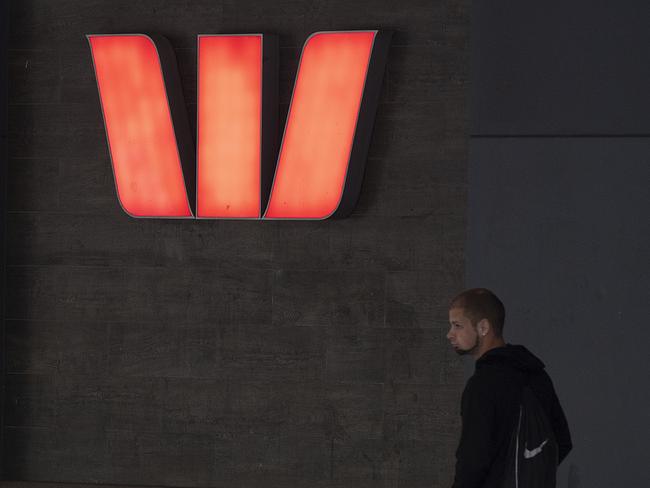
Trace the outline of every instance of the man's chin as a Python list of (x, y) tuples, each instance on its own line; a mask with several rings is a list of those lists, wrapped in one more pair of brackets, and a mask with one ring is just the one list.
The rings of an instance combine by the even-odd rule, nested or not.
[(462, 349), (456, 346), (452, 346), (455, 352), (460, 356), (469, 355), (473, 353), (476, 348), (476, 347), (468, 349)]

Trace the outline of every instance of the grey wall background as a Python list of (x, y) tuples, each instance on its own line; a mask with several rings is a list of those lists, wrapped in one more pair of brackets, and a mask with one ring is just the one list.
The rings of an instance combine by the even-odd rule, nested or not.
[[(270, 487), (428, 487), (450, 485), (459, 426), (458, 406), (463, 368), (445, 342), (448, 297), (463, 287), (467, 166), (466, 80), (469, 13), (464, 0), (358, 1), (123, 1), (10, 1), (9, 72), (10, 87), (7, 240), (6, 378), (4, 479), (19, 480), (177, 486)], [(86, 33), (158, 31), (168, 37), (176, 49), (191, 121), (195, 112), (195, 45), (197, 33), (260, 32), (279, 33), (281, 46), (281, 110), (286, 112), (301, 47), (308, 34), (317, 30), (387, 28), (395, 31), (362, 194), (354, 215), (347, 220), (309, 223), (273, 222), (132, 220), (123, 214), (116, 199)]]
[(650, 335), (647, 324), (649, 260), (650, 102), (647, 92), (650, 69), (650, 34), (647, 28), (650, 8), (646, 2), (522, 2), (503, 0), (495, 2), (472, 2), (471, 139), (466, 277), (468, 286), (490, 286), (508, 306), (505, 332), (508, 342), (525, 344), (546, 362), (569, 420), (575, 447), (560, 469), (558, 486), (571, 488), (650, 487), (646, 445), (650, 427), (647, 351)]

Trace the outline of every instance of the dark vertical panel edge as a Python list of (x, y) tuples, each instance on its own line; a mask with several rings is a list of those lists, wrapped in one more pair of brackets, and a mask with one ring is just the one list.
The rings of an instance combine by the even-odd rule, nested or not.
[(278, 121), (279, 65), (279, 36), (263, 34), (262, 65), (262, 104), (261, 157), (261, 174), (260, 217), (264, 212), (268, 203), (278, 155)]
[(6, 206), (7, 184), (8, 149), (8, 61), (7, 50), (9, 25), (8, 10), (8, 1), (0, 0), (0, 162), (0, 240), (1, 244), (0, 279), (0, 363), (1, 372), (0, 379), (0, 480), (4, 471), (3, 461), (4, 453), (4, 413), (5, 391), (6, 359), (5, 348), (5, 324), (6, 240)]
[(175, 52), (170, 42), (164, 37), (156, 33), (148, 35), (154, 42), (158, 51), (170, 109), (180, 159), (185, 182), (187, 196), (192, 213), (196, 216), (196, 157), (194, 140), (192, 134), (187, 108), (184, 98), (181, 80), (179, 73)]
[(332, 216), (334, 218), (345, 218), (353, 211), (359, 197), (364, 174), (368, 151), (372, 135), (377, 108), (388, 55), (392, 31), (381, 30), (377, 32), (374, 42), (367, 73), (365, 87), (360, 109), (343, 192), (339, 206)]

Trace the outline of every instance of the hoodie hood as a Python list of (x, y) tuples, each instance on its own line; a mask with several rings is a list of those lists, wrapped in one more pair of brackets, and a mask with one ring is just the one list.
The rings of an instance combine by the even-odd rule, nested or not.
[(525, 347), (521, 345), (516, 345), (506, 344), (506, 346), (492, 349), (488, 351), (479, 358), (476, 363), (476, 370), (485, 366), (492, 365), (508, 366), (524, 372), (529, 373), (540, 371), (545, 368), (545, 364)]

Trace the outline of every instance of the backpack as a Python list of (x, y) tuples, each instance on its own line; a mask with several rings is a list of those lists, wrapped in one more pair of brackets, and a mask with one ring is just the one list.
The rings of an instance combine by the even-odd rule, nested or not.
[(546, 413), (529, 384), (525, 384), (523, 387), (517, 422), (513, 431), (507, 454), (503, 488), (556, 488), (556, 473), (558, 462), (558, 446), (552, 426)]

